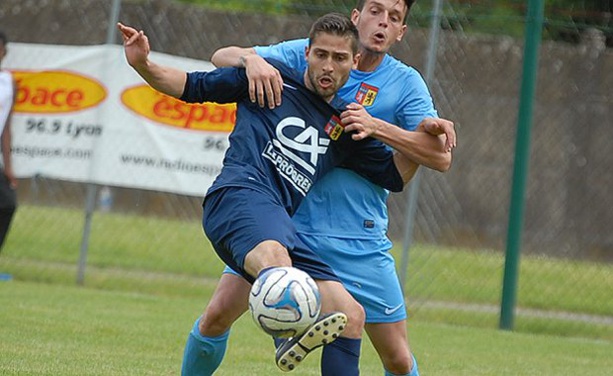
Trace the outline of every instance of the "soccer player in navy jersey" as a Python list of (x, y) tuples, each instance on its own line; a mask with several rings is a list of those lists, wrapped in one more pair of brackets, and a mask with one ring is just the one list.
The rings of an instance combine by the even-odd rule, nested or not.
[[(319, 253), (325, 261), (330, 264), (349, 291), (365, 309), (366, 317), (365, 328), (382, 361), (386, 375), (418, 375), (418, 370), (407, 341), (406, 324), (406, 310), (393, 259), (389, 252), (393, 245), (386, 235), (388, 222), (386, 202), (389, 192), (347, 169), (337, 168), (316, 184), (293, 216), (299, 238)], [(382, 140), (396, 137), (397, 132), (414, 131), (422, 119), (437, 115), (427, 88), (422, 78), (416, 70), (395, 59), (387, 53), (393, 44), (401, 40), (407, 29), (405, 21), (414, 0), (360, 0), (350, 16), (360, 33), (360, 57), (357, 68), (351, 72), (349, 80), (339, 91), (339, 96), (355, 103), (342, 115), (347, 124), (376, 124)], [(271, 108), (281, 103), (282, 80), (278, 72), (261, 58), (272, 57), (300, 70), (307, 64), (303, 54), (309, 39), (300, 39), (269, 46), (257, 46), (253, 48), (228, 47), (217, 51), (211, 60), (218, 66), (245, 66), (250, 82), (250, 98)], [(202, 342), (211, 344), (210, 363), (221, 362), (230, 326), (246, 309), (249, 284), (226, 268), (216, 290), (198, 324)], [(450, 167), (451, 155), (448, 151), (455, 146), (455, 132), (451, 122), (440, 122), (446, 143), (443, 149), (429, 143), (408, 145), (408, 155), (417, 163), (442, 171)], [(327, 356), (328, 349), (324, 347), (323, 356)]]
[[(273, 60), (268, 61), (280, 71), (284, 81), (283, 103), (273, 110), (261, 107), (251, 102), (248, 95), (249, 83), (244, 68), (223, 68), (208, 72), (187, 73), (173, 68), (157, 65), (148, 59), (149, 45), (146, 36), (132, 28), (118, 24), (123, 36), (127, 61), (154, 89), (188, 102), (216, 101), (220, 103), (237, 102), (237, 119), (224, 160), (222, 171), (206, 194), (203, 206), (203, 228), (220, 258), (247, 281), (252, 282), (262, 271), (281, 266), (294, 266), (310, 274), (317, 282), (322, 298), (322, 313), (329, 313), (302, 335), (287, 341), (277, 349), (277, 365), (283, 370), (291, 370), (313, 349), (330, 342), (334, 355), (321, 365), (326, 375), (357, 375), (364, 312), (361, 307), (344, 288), (332, 270), (321, 258), (298, 239), (290, 217), (314, 183), (335, 166), (342, 165), (390, 190), (399, 191), (417, 170), (417, 164), (398, 153), (393, 153), (379, 141), (369, 137), (374, 129), (355, 125), (344, 127), (338, 117), (347, 104), (336, 96), (336, 92), (346, 81), (357, 56), (357, 30), (348, 18), (337, 14), (330, 14), (319, 19), (313, 26), (306, 54), (308, 62), (305, 72), (294, 71)], [(433, 121), (424, 123), (424, 130), (438, 133), (438, 124)], [(330, 330), (319, 329), (335, 321), (348, 322), (346, 326), (329, 326)], [(213, 374), (202, 369), (199, 374)], [(402, 152), (404, 147), (392, 144)]]

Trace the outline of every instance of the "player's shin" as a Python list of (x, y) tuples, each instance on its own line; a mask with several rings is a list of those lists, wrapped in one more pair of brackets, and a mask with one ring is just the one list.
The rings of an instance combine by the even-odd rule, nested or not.
[(210, 337), (202, 336), (199, 331), (198, 326), (200, 319), (197, 319), (189, 335), (185, 347), (181, 375), (184, 376), (210, 376), (215, 372), (221, 363), (225, 354), (229, 334), (229, 330), (218, 337)]
[(339, 337), (333, 342), (323, 347), (321, 362), (321, 376), (355, 376), (359, 375), (359, 359), (361, 344), (361, 338), (353, 338)]

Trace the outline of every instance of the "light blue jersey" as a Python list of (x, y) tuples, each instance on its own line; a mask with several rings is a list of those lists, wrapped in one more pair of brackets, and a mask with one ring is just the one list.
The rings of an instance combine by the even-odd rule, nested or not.
[[(403, 298), (397, 279), (394, 263), (389, 251), (393, 245), (387, 236), (388, 218), (386, 203), (389, 192), (346, 169), (336, 168), (313, 186), (292, 219), (303, 241), (318, 251), (333, 268), (346, 287), (366, 309), (366, 322), (395, 322), (407, 317)], [(409, 130), (414, 130), (423, 118), (437, 116), (432, 99), (425, 83), (419, 72), (387, 54), (374, 72), (352, 71), (348, 82), (340, 89), (339, 94), (344, 100), (360, 103), (373, 116)], [(275, 45), (255, 47), (256, 53), (263, 57), (275, 58), (298, 70), (306, 69), (305, 50), (308, 44), (308, 38), (279, 43)]]

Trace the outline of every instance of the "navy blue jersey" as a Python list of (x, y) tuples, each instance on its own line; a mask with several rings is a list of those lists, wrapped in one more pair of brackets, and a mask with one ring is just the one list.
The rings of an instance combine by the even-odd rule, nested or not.
[(224, 158), (222, 170), (206, 194), (223, 187), (234, 186), (251, 188), (273, 195), (291, 215), (315, 182), (334, 167), (341, 165), (351, 169), (375, 183), (392, 191), (400, 191), (404, 185), (393, 161), (393, 153), (381, 142), (371, 138), (360, 141), (352, 140), (350, 134), (344, 132), (338, 115), (347, 104), (336, 96), (330, 104), (304, 86), (302, 73), (291, 69), (277, 61), (269, 60), (280, 72), (284, 81), (282, 105), (272, 110), (260, 107), (248, 99), (248, 81), (245, 70), (241, 68), (219, 68), (209, 72), (188, 72), (186, 85), (181, 100), (192, 103), (210, 102), (225, 103), (237, 102), (236, 124), (229, 138), (229, 146)]

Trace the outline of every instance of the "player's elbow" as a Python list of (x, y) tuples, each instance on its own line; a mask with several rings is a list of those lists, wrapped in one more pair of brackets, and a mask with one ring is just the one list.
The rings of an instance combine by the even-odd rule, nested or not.
[(214, 52), (211, 58), (211, 63), (216, 67), (220, 67), (222, 61), (220, 55), (223, 52), (220, 52), (224, 49), (219, 49)]
[(219, 49), (214, 52), (211, 58), (211, 63), (217, 67), (221, 67), (232, 66), (229, 62), (230, 56), (234, 49), (234, 46), (224, 47)]
[(430, 168), (440, 172), (446, 172), (451, 168), (452, 162), (452, 156), (450, 152), (446, 152), (441, 155), (436, 161), (436, 162), (431, 165)]

